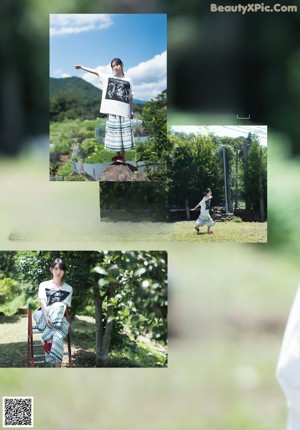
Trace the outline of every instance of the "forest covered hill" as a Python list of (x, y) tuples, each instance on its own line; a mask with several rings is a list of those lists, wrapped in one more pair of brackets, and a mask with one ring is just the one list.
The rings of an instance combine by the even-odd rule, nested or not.
[[(67, 78), (50, 78), (50, 86), (49, 90), (50, 100), (50, 121), (62, 121), (65, 119), (73, 119), (77, 118), (88, 119), (95, 119), (99, 114), (102, 91), (81, 78), (77, 77), (71, 77)], [(134, 104), (141, 107), (145, 102), (140, 100), (134, 99)], [(136, 110), (140, 110), (137, 106)]]

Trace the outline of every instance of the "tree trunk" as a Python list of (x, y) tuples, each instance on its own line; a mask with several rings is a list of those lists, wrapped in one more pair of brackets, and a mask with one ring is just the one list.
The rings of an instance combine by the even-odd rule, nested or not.
[(190, 218), (190, 211), (189, 206), (188, 199), (185, 199), (185, 206), (186, 214), (186, 218), (189, 222)]
[[(108, 319), (113, 316), (113, 309), (112, 305), (108, 304), (107, 309), (107, 320), (105, 330), (103, 326), (103, 314), (102, 310), (103, 302), (103, 298), (101, 297), (98, 284), (95, 284), (93, 288), (94, 301), (95, 305), (96, 334), (96, 367), (104, 367), (107, 361), (111, 343), (111, 339), (113, 326), (113, 321)], [(116, 292), (116, 286), (112, 284), (109, 288), (108, 296), (106, 296), (108, 301), (115, 296)]]
[(236, 172), (235, 185), (235, 209), (239, 208), (238, 207), (238, 173), (239, 175), (238, 168), (238, 151), (236, 151), (236, 170), (235, 174)]
[[(114, 314), (112, 305), (108, 304), (107, 309), (107, 321), (104, 334), (102, 348), (102, 357), (101, 357), (104, 362), (108, 359), (108, 355), (110, 350), (111, 341), (113, 325), (113, 320), (109, 320)], [(109, 292), (108, 301), (115, 296), (116, 292), (116, 287), (117, 286), (113, 285), (109, 287)]]
[(259, 179), (259, 183), (260, 201), (260, 217), (262, 222), (265, 221), (265, 216), (264, 201), (263, 194), (262, 177), (260, 172)]
[(99, 367), (103, 367), (104, 363), (102, 359), (102, 355), (103, 333), (103, 328), (102, 317), (103, 319), (102, 310), (102, 301), (103, 301), (100, 294), (99, 287), (98, 283), (93, 285), (93, 292), (95, 308), (95, 312), (96, 344), (96, 366)]

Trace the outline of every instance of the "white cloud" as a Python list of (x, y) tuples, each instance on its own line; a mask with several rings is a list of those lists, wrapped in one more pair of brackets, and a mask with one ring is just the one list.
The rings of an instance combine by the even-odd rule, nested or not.
[(72, 76), (71, 75), (66, 73), (62, 73), (61, 77), (63, 78), (67, 78)]
[[(93, 74), (85, 72), (82, 76), (81, 76), (84, 80), (101, 89), (101, 84), (97, 76)], [(109, 63), (108, 65), (104, 66), (97, 66), (94, 70), (100, 73), (111, 74), (111, 68)]]
[(167, 54), (165, 50), (162, 54), (156, 55), (148, 61), (139, 63), (137, 66), (130, 68), (127, 72), (128, 76), (138, 84), (144, 82), (152, 82), (158, 79), (165, 79), (166, 77)]
[(113, 23), (111, 15), (101, 14), (50, 14), (50, 36), (58, 36), (67, 34), (71, 34), (85, 32), (95, 30), (104, 29), (110, 27)]
[(145, 62), (141, 62), (136, 66), (128, 69), (127, 74), (133, 81), (134, 93), (134, 98), (144, 100), (149, 100), (155, 97), (160, 93), (167, 88), (167, 51), (155, 56), (151, 59)]
[[(125, 74), (132, 79), (133, 84), (134, 98), (147, 101), (156, 97), (160, 93), (167, 88), (167, 55), (166, 51), (161, 54), (155, 56), (147, 61), (139, 63), (138, 65), (125, 70)], [(82, 76), (83, 79), (97, 87), (100, 88), (100, 84), (96, 75), (85, 73)], [(94, 69), (99, 72), (111, 74), (110, 64), (104, 66), (99, 66)]]

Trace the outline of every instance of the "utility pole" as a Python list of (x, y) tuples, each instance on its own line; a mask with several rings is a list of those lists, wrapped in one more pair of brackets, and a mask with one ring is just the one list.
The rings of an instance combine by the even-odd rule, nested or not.
[(226, 157), (225, 148), (223, 145), (222, 149), (223, 155), (223, 160), (224, 176), (224, 180), (225, 198), (225, 208), (226, 214), (228, 211), (228, 204), (227, 187), (227, 183), (226, 166)]

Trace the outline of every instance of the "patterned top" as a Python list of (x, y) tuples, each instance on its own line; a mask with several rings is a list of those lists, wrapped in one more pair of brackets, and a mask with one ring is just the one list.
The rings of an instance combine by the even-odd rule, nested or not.
[(133, 94), (132, 91), (132, 84), (130, 79), (126, 77), (121, 77), (123, 78), (112, 76), (107, 74), (99, 73), (99, 79), (102, 84), (102, 97), (100, 109), (101, 113), (118, 115), (126, 118), (130, 118), (131, 113), (130, 108), (130, 100)]
[(72, 296), (73, 292), (73, 288), (69, 285), (65, 283), (61, 286), (54, 284), (52, 280), (48, 280), (50, 281), (45, 281), (40, 284), (39, 287), (38, 297), (38, 301), (45, 300), (47, 306), (49, 306), (56, 302), (62, 302), (69, 306), (71, 305)]
[(209, 208), (210, 210), (212, 196), (205, 196), (201, 201), (199, 204), (200, 204), (201, 211), (201, 215), (204, 216), (208, 216), (209, 214)]

